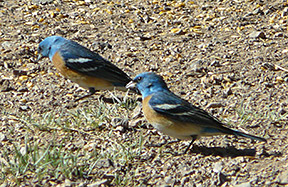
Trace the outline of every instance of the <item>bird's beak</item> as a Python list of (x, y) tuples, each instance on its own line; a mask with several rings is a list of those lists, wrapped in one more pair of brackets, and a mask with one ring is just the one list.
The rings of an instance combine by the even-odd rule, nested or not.
[(41, 61), (40, 60), (43, 56), (40, 52), (38, 55), (37, 61)]
[(130, 81), (126, 86), (127, 89), (136, 89), (136, 83), (134, 81)]

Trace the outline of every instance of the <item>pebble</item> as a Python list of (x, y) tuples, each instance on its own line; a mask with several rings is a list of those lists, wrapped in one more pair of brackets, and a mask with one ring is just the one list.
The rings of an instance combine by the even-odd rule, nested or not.
[(32, 3), (35, 4), (42, 4), (43, 5), (48, 4), (53, 2), (55, 0), (32, 0)]
[(230, 87), (226, 89), (223, 91), (223, 98), (226, 98), (233, 93)]
[(221, 67), (220, 62), (217, 60), (215, 60), (211, 62), (210, 66), (219, 67)]
[(211, 102), (213, 103), (209, 103), (206, 108), (216, 108), (223, 107), (223, 104), (219, 102)]
[(0, 142), (3, 141), (7, 140), (7, 137), (4, 135), (6, 134), (0, 133)]
[(93, 183), (87, 185), (87, 187), (95, 187), (103, 185), (105, 185), (105, 182), (106, 184), (108, 180), (106, 179), (102, 179), (104, 180), (100, 180)]
[(21, 155), (24, 156), (27, 154), (27, 150), (25, 146), (23, 147), (21, 147), (20, 150)]
[(174, 181), (172, 177), (170, 176), (168, 176), (164, 178), (164, 180), (166, 183), (167, 184), (173, 184)]
[(281, 185), (285, 185), (288, 184), (288, 170), (286, 171), (281, 172), (278, 176), (278, 180)]
[(259, 14), (263, 14), (263, 11), (259, 8), (256, 9), (252, 12), (254, 15)]
[(263, 31), (255, 31), (249, 34), (250, 39), (251, 38), (260, 38), (265, 39), (266, 37), (266, 36)]
[(64, 185), (66, 186), (64, 187), (68, 186), (66, 187), (71, 186), (72, 186), (72, 182), (68, 179), (65, 179)]
[(204, 61), (200, 60), (198, 60), (192, 63), (191, 64), (190, 69), (191, 67), (191, 70), (196, 72), (200, 72), (203, 67)]
[(146, 120), (145, 122), (145, 119), (141, 118), (139, 119), (135, 119), (131, 121), (129, 121), (129, 126), (132, 127), (137, 127), (142, 125), (145, 124)]
[(243, 182), (245, 183), (238, 184), (233, 187), (251, 187), (251, 186), (250, 182)]
[(5, 49), (10, 49), (11, 47), (11, 42), (9, 41), (6, 41), (2, 42), (1, 46)]
[(27, 111), (29, 107), (25, 105), (24, 106), (20, 106), (20, 109), (23, 111)]
[(283, 37), (285, 35), (281, 32), (277, 32), (279, 33), (275, 33), (274, 37)]
[[(13, 37), (1, 42), (0, 47), (10, 48), (13, 53), (6, 50), (0, 57), (4, 64), (0, 66), (1, 71), (7, 78), (2, 78), (0, 88), (12, 91), (1, 93), (2, 105), (12, 115), (18, 114), (23, 115), (37, 114), (34, 120), (52, 110), (58, 120), (65, 125), (68, 113), (64, 105), (55, 107), (56, 102), (65, 104), (73, 99), (73, 95), (80, 95), (77, 85), (59, 77), (50, 76), (47, 72), (57, 72), (47, 57), (40, 65), (30, 60), (37, 48), (38, 40), (50, 35), (53, 29), (59, 34), (75, 40), (94, 50), (103, 52), (103, 56), (111, 60), (132, 77), (141, 72), (149, 70), (153, 65), (159, 74), (166, 75), (168, 85), (177, 93), (188, 93), (185, 98), (199, 106), (218, 107), (235, 105), (237, 110), (239, 104), (238, 99), (251, 99), (251, 109), (257, 113), (275, 111), (285, 115), (288, 106), (279, 107), (279, 103), (286, 102), (285, 86), (288, 82), (285, 71), (274, 68), (274, 63), (286, 68), (285, 57), (288, 53), (288, 47), (281, 36), (286, 37), (285, 29), (287, 22), (279, 22), (285, 19), (281, 15), (288, 16), (288, 7), (266, 1), (264, 6), (255, 6), (262, 1), (241, 3), (228, 1), (196, 2), (182, 1), (156, 1), (138, 4), (132, 1), (122, 2), (105, 1), (98, 3), (92, 0), (71, 1), (33, 0), (26, 3), (14, 3), (0, 15), (7, 16), (16, 14), (9, 19), (3, 19), (4, 24), (10, 24), (14, 27), (1, 31), (3, 38)], [(243, 137), (240, 143), (229, 136), (228, 140), (235, 148), (228, 157), (222, 156), (226, 148), (226, 142), (216, 141), (217, 137), (202, 138), (196, 141), (193, 151), (186, 155), (174, 156), (173, 152), (182, 152), (183, 142), (161, 147), (149, 147), (145, 144), (150, 141), (156, 144), (168, 136), (154, 131), (144, 118), (141, 107), (128, 111), (130, 127), (134, 128), (122, 134), (127, 124), (120, 119), (127, 114), (125, 108), (120, 107), (118, 112), (99, 123), (99, 129), (93, 125), (76, 124), (75, 128), (79, 128), (79, 133), (57, 131), (57, 139), (61, 141), (63, 136), (73, 144), (80, 140), (86, 145), (80, 153), (85, 155), (78, 158), (79, 164), (93, 163), (95, 167), (87, 177), (68, 180), (61, 176), (55, 180), (48, 175), (40, 182), (43, 186), (51, 184), (59, 185), (96, 186), (115, 185), (115, 173), (132, 175), (125, 186), (138, 185), (156, 185), (158, 180), (170, 185), (197, 186), (231, 186), (236, 185), (242, 187), (267, 184), (274, 185), (285, 185), (288, 175), (279, 159), (285, 158), (285, 151), (277, 157), (264, 152), (260, 158), (240, 155), (232, 156), (247, 150), (261, 149), (258, 143), (246, 143)], [(265, 145), (265, 150), (273, 153), (273, 149), (282, 150), (287, 142), (283, 133), (275, 133), (284, 130), (269, 124), (269, 119), (250, 119), (256, 127), (249, 133), (257, 135), (263, 129), (266, 135), (272, 140)], [(12, 119), (7, 115), (8, 121), (0, 120), (8, 130), (0, 130), (0, 144), (3, 144), (3, 149), (9, 149), (10, 143), (6, 139), (23, 139), (27, 128), (14, 128), (14, 123), (24, 124)], [(139, 139), (139, 135), (143, 136), (143, 147), (133, 160), (124, 161), (117, 149), (122, 140), (128, 143)], [(99, 103), (96, 101), (101, 92), (83, 102), (77, 103), (71, 112), (78, 112), (90, 107), (97, 108)], [(23, 75), (27, 74), (36, 86), (32, 89), (23, 82), (22, 88), (17, 83), (16, 74)], [(47, 138), (49, 144), (50, 133), (35, 130), (35, 141), (39, 137), (40, 149)], [(286, 82), (276, 81), (274, 89), (265, 89), (264, 82), (273, 82), (277, 76), (282, 77)], [(96, 156), (114, 155), (115, 171), (107, 159), (102, 162)], [(187, 30), (187, 34), (173, 37), (169, 28), (180, 26), (178, 31)], [(229, 110), (223, 117), (230, 116), (234, 122), (240, 117)], [(254, 43), (261, 38), (261, 33), (272, 41)], [(279, 167), (279, 172), (274, 176), (269, 175), (271, 169)], [(188, 167), (185, 173), (178, 169), (182, 164)], [(236, 78), (228, 81), (231, 71), (236, 74)], [(153, 42), (158, 44), (150, 52), (150, 46)], [(198, 29), (204, 31), (203, 35), (193, 32)], [(26, 98), (32, 102), (21, 102), (20, 98)], [(33, 71), (26, 63), (37, 66)], [(251, 181), (252, 176), (260, 176), (258, 180)], [(24, 20), (28, 20), (29, 25), (19, 24)], [(246, 14), (251, 16), (242, 21), (241, 18)], [(229, 97), (225, 103), (222, 94)], [(210, 149), (216, 151), (216, 155), (210, 154)], [(164, 176), (159, 174), (166, 167)], [(135, 23), (127, 23), (131, 17)], [(269, 107), (271, 94), (273, 105)], [(109, 141), (109, 135), (113, 136), (113, 142)], [(275, 16), (274, 23), (268, 21)], [(170, 51), (175, 47), (181, 51)], [(230, 95), (231, 88), (236, 96)], [(53, 11), (56, 17), (49, 17)], [(204, 76), (206, 83), (200, 83)], [(260, 31), (253, 36), (252, 31)], [(15, 180), (23, 180), (22, 175)], [(113, 14), (106, 12), (107, 7)], [(268, 16), (262, 16), (262, 10)], [(263, 77), (263, 83), (257, 83)], [(22, 104), (25, 111), (19, 109)], [(285, 121), (279, 124), (285, 127)], [(11, 125), (12, 135), (8, 131)], [(237, 86), (232, 86), (236, 79)], [(214, 110), (219, 114), (219, 107)], [(262, 59), (254, 60), (254, 56)], [(65, 118), (61, 118), (62, 110)], [(37, 2), (38, 6), (30, 5)], [(144, 22), (136, 21), (142, 18)], [(268, 63), (267, 67), (260, 65)], [(94, 6), (87, 6), (87, 2)], [(26, 176), (31, 177), (29, 171)], [(44, 21), (38, 22), (41, 17)], [(20, 20), (14, 21), (19, 16)], [(92, 41), (97, 41), (94, 46)], [(107, 96), (108, 92), (102, 92)], [(32, 35), (36, 33), (40, 36)], [(159, 15), (160, 10), (163, 14)], [(124, 111), (125, 115), (120, 114)]]
[(221, 171), (223, 168), (223, 164), (220, 160), (220, 162), (218, 162), (214, 164), (213, 165), (213, 171), (216, 173), (222, 172)]
[(282, 16), (283, 17), (288, 15), (288, 7), (285, 7), (283, 10), (281, 17)]
[(123, 131), (125, 130), (123, 126), (118, 126), (115, 128), (115, 131), (125, 132)]

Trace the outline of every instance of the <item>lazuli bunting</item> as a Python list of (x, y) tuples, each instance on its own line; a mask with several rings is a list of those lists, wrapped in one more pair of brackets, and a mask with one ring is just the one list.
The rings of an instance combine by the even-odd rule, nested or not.
[(150, 72), (146, 72), (138, 75), (130, 82), (128, 83), (126, 87), (132, 89), (138, 89), (142, 96), (142, 103), (144, 115), (148, 122), (156, 129), (163, 133), (176, 138), (184, 140), (192, 140), (185, 152), (186, 153), (197, 138), (201, 136), (221, 135), (225, 134), (232, 135), (241, 136), (257, 140), (267, 142), (264, 138), (259, 137), (242, 132), (230, 129), (224, 126), (224, 124), (214, 117), (209, 114), (205, 111), (193, 105), (187, 101), (182, 99), (170, 91), (161, 76)]
[(126, 90), (125, 86), (131, 79), (129, 76), (116, 66), (96, 53), (81, 45), (73, 41), (64, 38), (59, 36), (51, 36), (46, 38), (39, 44), (38, 51), (38, 61), (43, 57), (49, 57), (58, 71), (65, 77), (80, 85), (81, 87), (88, 88), (90, 95), (94, 94), (98, 90), (111, 90), (115, 89), (124, 91)]

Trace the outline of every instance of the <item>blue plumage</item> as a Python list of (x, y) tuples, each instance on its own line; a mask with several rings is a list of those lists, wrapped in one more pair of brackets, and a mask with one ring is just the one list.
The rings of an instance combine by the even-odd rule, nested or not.
[[(131, 79), (129, 76), (116, 66), (109, 61), (105, 59), (98, 54), (81, 45), (76, 42), (69, 40), (59, 36), (51, 36), (44, 39), (39, 45), (38, 49), (39, 59), (42, 57), (49, 57), (58, 71), (65, 77), (77, 83), (82, 87), (89, 89), (90, 95), (96, 92), (96, 90), (112, 90), (116, 89), (121, 90), (126, 90), (125, 86)], [(87, 96), (81, 97), (83, 98)]]
[(225, 127), (223, 123), (218, 120), (205, 111), (193, 105), (187, 101), (182, 99), (170, 91), (161, 76), (155, 74), (155, 73), (146, 72), (138, 75), (125, 87), (130, 88), (137, 88), (143, 96), (143, 108), (144, 114), (149, 123), (150, 123), (158, 130), (168, 135), (181, 139), (192, 139), (190, 146), (196, 138), (200, 136), (205, 136), (227, 134), (246, 137), (252, 139), (266, 142), (265, 138), (258, 137), (234, 130)]

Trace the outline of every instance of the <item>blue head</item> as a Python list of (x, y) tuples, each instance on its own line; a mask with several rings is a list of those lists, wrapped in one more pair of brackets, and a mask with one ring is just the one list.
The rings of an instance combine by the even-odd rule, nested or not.
[(39, 60), (43, 57), (49, 57), (51, 60), (55, 53), (61, 46), (64, 41), (66, 41), (66, 39), (62, 37), (58, 36), (51, 36), (46, 38), (42, 41), (41, 41), (38, 47), (38, 60)]
[(167, 86), (162, 77), (152, 72), (145, 72), (140, 74), (139, 74), (130, 82), (126, 85), (126, 88), (135, 89), (135, 88), (139, 90), (142, 95), (143, 99), (144, 98), (156, 92), (161, 91), (169, 91), (169, 88), (168, 90)]

